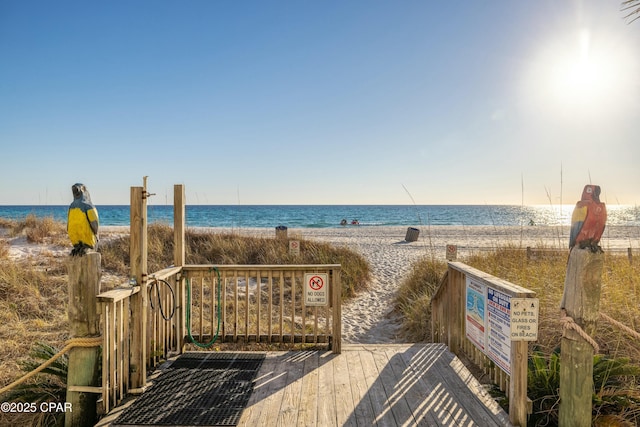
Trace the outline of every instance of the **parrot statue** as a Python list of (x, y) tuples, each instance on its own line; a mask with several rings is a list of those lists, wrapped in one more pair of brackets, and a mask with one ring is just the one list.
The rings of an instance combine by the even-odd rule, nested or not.
[(601, 202), (599, 198), (601, 191), (600, 185), (585, 185), (580, 201), (577, 202), (572, 214), (569, 247), (570, 251), (576, 246), (582, 249), (589, 248), (593, 253), (602, 252), (599, 242), (604, 231), (606, 223), (607, 213), (605, 204)]
[(81, 256), (85, 254), (88, 249), (94, 249), (97, 247), (99, 222), (98, 211), (91, 201), (90, 195), (85, 185), (80, 183), (77, 183), (72, 186), (72, 191), (74, 199), (70, 205), (68, 211), (67, 232), (73, 247), (71, 254), (73, 256)]

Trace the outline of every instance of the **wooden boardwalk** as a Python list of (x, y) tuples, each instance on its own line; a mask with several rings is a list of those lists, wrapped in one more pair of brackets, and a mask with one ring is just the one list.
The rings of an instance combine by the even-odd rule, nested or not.
[(509, 426), (508, 416), (491, 398), (459, 360), (441, 344), (374, 345), (343, 345), (341, 354), (311, 351), (278, 353), (269, 353), (259, 372), (255, 389), (240, 421), (239, 426), (301, 426), (305, 427), (356, 426)]
[[(491, 398), (461, 362), (442, 344), (360, 344), (356, 345), (343, 345), (341, 355), (327, 351), (304, 351), (268, 352), (257, 376), (255, 388), (238, 424), (245, 427), (264, 426), (300, 427), (370, 426), (509, 426), (508, 416)], [(98, 426), (107, 426), (119, 414), (117, 407), (113, 414), (100, 422)]]

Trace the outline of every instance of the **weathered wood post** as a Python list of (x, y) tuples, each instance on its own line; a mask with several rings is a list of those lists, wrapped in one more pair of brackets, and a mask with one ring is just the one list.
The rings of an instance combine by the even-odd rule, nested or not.
[[(184, 186), (180, 184), (174, 185), (174, 264), (176, 267), (185, 265), (185, 195)], [(179, 277), (176, 281), (176, 315), (178, 316), (176, 333), (178, 342), (177, 345), (179, 353), (183, 353), (183, 342), (186, 335), (185, 314), (186, 297), (184, 284), (185, 278)]]
[(333, 321), (332, 325), (333, 329), (332, 334), (333, 335), (332, 350), (334, 354), (341, 354), (342, 339), (341, 335), (342, 331), (342, 318), (341, 295), (342, 286), (341, 283), (341, 266), (339, 267), (335, 267), (331, 269), (331, 275), (333, 282), (333, 293), (332, 295), (333, 299), (332, 303), (333, 309)]
[(528, 341), (511, 341), (511, 350), (510, 354), (511, 360), (511, 372), (509, 386), (509, 419), (512, 424), (516, 426), (526, 427), (528, 415), (527, 381), (528, 355)]
[[(594, 348), (577, 330), (565, 328), (561, 344), (560, 375), (560, 389), (559, 426), (591, 426), (592, 414), (592, 396), (594, 391), (593, 378), (593, 366)], [(596, 321), (599, 315), (599, 306), (601, 290), (601, 279), (604, 262), (604, 254), (600, 252), (594, 253), (587, 249), (581, 249), (574, 247), (570, 253), (565, 281), (563, 298), (560, 307), (566, 311), (566, 316), (570, 318), (589, 336), (593, 335), (596, 329)]]
[(140, 287), (140, 291), (131, 297), (132, 323), (132, 333), (130, 349), (131, 355), (131, 388), (130, 392), (138, 391), (146, 385), (147, 341), (147, 323), (148, 295), (146, 291), (147, 271), (147, 218), (146, 181), (145, 177), (145, 187), (131, 187), (130, 224), (130, 276)]
[[(96, 252), (90, 252), (82, 256), (74, 256), (69, 258), (68, 267), (69, 302), (68, 311), (71, 338), (81, 338), (96, 337), (100, 335), (100, 318), (98, 311), (97, 296), (100, 292), (101, 264), (101, 255)], [(74, 347), (69, 350), (66, 403), (71, 405), (72, 410), (65, 413), (65, 426), (94, 426), (96, 419), (96, 402), (99, 395), (90, 389), (99, 385), (99, 362), (100, 346), (92, 347)]]

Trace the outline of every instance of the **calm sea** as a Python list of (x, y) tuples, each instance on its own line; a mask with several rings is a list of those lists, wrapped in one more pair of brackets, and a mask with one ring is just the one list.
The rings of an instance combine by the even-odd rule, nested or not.
[[(552, 206), (472, 205), (314, 205), (188, 205), (186, 209), (186, 222), (188, 227), (250, 227), (267, 228), (282, 225), (292, 228), (310, 228), (341, 227), (340, 223), (344, 218), (348, 224), (357, 219), (361, 226), (391, 226), (446, 225), (465, 226), (482, 225), (505, 226), (534, 224), (539, 225), (568, 225), (574, 205)], [(57, 220), (66, 221), (68, 206), (39, 205), (35, 206), (16, 206), (0, 205), (0, 218), (22, 219), (31, 214), (41, 217), (52, 217)], [(608, 210), (608, 225), (640, 226), (640, 206), (609, 205)], [(97, 205), (101, 225), (129, 225), (129, 206)], [(149, 222), (173, 223), (173, 207), (169, 205), (148, 205)]]

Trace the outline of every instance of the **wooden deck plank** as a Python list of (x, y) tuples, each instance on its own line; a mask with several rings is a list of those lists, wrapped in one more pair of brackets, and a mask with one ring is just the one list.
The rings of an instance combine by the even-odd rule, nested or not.
[(304, 370), (304, 360), (309, 357), (314, 357), (314, 354), (307, 352), (301, 352), (301, 354), (288, 359), (284, 363), (288, 370), (288, 380), (286, 389), (284, 391), (282, 402), (277, 420), (277, 425), (288, 426), (296, 425), (298, 416), (298, 409), (300, 404), (302, 385), (302, 381)]
[(461, 389), (453, 392), (447, 388), (448, 365), (450, 353), (442, 346), (428, 350), (424, 348), (420, 348), (414, 347), (407, 352), (407, 356), (412, 355), (412, 361), (415, 369), (424, 373), (423, 378), (428, 381), (439, 386), (439, 395), (432, 401), (431, 410), (439, 425), (483, 425), (490, 426), (496, 424), (489, 422), (483, 422), (477, 417), (470, 416), (468, 412), (464, 410), (464, 406), (459, 402), (469, 398), (469, 391)]
[[(451, 408), (452, 396), (448, 389), (447, 391), (442, 373), (445, 369), (441, 363), (441, 361), (446, 350), (444, 346), (426, 348), (414, 346), (406, 350), (402, 356), (409, 367), (419, 376), (419, 380), (429, 392), (423, 399), (421, 406), (422, 413), (418, 416), (427, 416), (431, 419), (438, 425), (475, 425), (466, 414), (462, 413), (458, 410), (454, 410), (454, 418), (450, 412)], [(458, 398), (464, 398), (462, 394), (458, 396)]]
[(244, 410), (238, 425), (247, 427), (254, 426), (267, 426), (266, 418), (261, 416), (263, 412), (268, 413), (270, 401), (275, 400), (274, 395), (284, 386), (287, 376), (287, 365), (283, 360), (268, 353), (258, 374), (255, 386), (246, 408)]
[(408, 364), (405, 352), (399, 352), (395, 349), (387, 350), (388, 356), (390, 360), (390, 365), (395, 374), (398, 379), (395, 385), (394, 393), (404, 393), (407, 403), (412, 411), (414, 424), (409, 423), (410, 419), (401, 426), (422, 425), (437, 425), (437, 420), (430, 411), (424, 411), (425, 403), (429, 401), (424, 398), (431, 394), (435, 389), (421, 379), (423, 371), (415, 370)]
[(313, 352), (313, 356), (306, 359), (304, 363), (301, 397), (297, 421), (297, 426), (304, 427), (312, 427), (317, 425), (318, 384), (318, 352)]
[(374, 359), (373, 353), (369, 350), (359, 351), (362, 366), (365, 376), (365, 380), (368, 387), (368, 394), (370, 398), (375, 416), (374, 420), (377, 426), (390, 427), (396, 427), (395, 420), (389, 406), (389, 404), (383, 384), (379, 380), (379, 374), (378, 369)]
[[(334, 354), (328, 351), (304, 351), (268, 352), (256, 378), (254, 390), (238, 424), (243, 427), (264, 426), (288, 427), (297, 425), (305, 427), (382, 426), (510, 426), (507, 415), (491, 398), (464, 366), (443, 344), (415, 344), (387, 345), (369, 344), (365, 345), (344, 345), (341, 354)], [(104, 427), (111, 425), (106, 416), (97, 426)], [(115, 408), (113, 412), (117, 413), (121, 408)]]
[(346, 357), (349, 374), (349, 382), (353, 398), (354, 410), (349, 418), (351, 425), (354, 421), (359, 426), (370, 426), (375, 425), (375, 414), (370, 397), (365, 379), (365, 375), (358, 351), (343, 351), (342, 356)]
[(350, 382), (349, 367), (347, 357), (340, 355), (339, 357), (335, 357), (333, 361), (334, 375), (334, 388), (336, 411), (336, 417), (337, 425), (345, 427), (349, 426), (354, 427), (358, 426), (355, 418), (351, 417), (355, 410), (352, 389)]
[(438, 401), (432, 406), (433, 412), (441, 425), (468, 425), (491, 426), (508, 425), (508, 418), (498, 405), (479, 384), (462, 363), (442, 345), (441, 347), (427, 347), (413, 346), (404, 353), (405, 361), (409, 362), (417, 372), (422, 372), (422, 380), (428, 382), (441, 385), (443, 391), (438, 397)]
[[(470, 390), (471, 401), (463, 401), (462, 404), (466, 403), (465, 408), (473, 413), (482, 409), (481, 420), (490, 426), (490, 420), (496, 417), (501, 417), (501, 422), (505, 423), (508, 422), (508, 416), (499, 406), (486, 390), (475, 380), (475, 378), (458, 358), (453, 358), (448, 366), (456, 374), (459, 381), (455, 381), (459, 385), (464, 384), (463, 390)], [(452, 391), (456, 392), (456, 387), (452, 384)], [(476, 404), (480, 401), (480, 405)]]
[(395, 426), (408, 425), (415, 425), (413, 414), (405, 398), (405, 394), (395, 387), (399, 382), (401, 375), (397, 376), (391, 365), (391, 360), (395, 358), (400, 357), (396, 348), (387, 352), (383, 350), (372, 351), (372, 353), (379, 372), (378, 380), (382, 385), (385, 390), (389, 407), (395, 421)]
[(318, 426), (324, 426), (337, 425), (337, 422), (334, 384), (335, 384), (333, 361), (340, 356), (329, 352), (324, 352), (319, 355), (318, 372), (319, 372), (318, 381), (319, 387), (317, 399), (318, 405)]
[(443, 401), (440, 413), (444, 422), (448, 421), (449, 417), (456, 421), (456, 413), (460, 419), (469, 419), (473, 421), (474, 425), (485, 426), (494, 426), (499, 425), (491, 419), (485, 408), (473, 393), (468, 388), (466, 381), (471, 379), (471, 375), (461, 362), (459, 368), (466, 372), (464, 380), (457, 373), (452, 371), (451, 367), (451, 363), (458, 360), (450, 352), (444, 352), (437, 360), (438, 372), (447, 391), (447, 397)]

